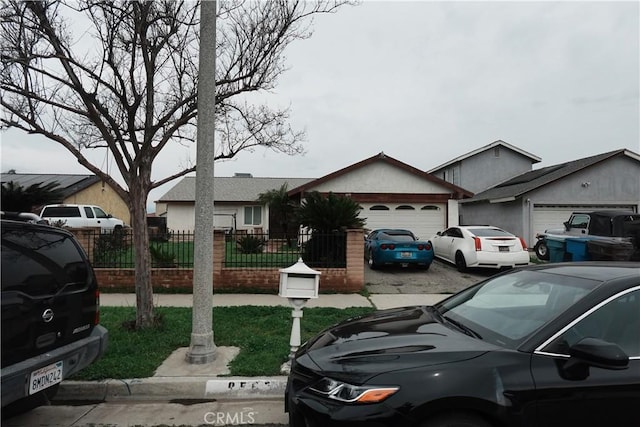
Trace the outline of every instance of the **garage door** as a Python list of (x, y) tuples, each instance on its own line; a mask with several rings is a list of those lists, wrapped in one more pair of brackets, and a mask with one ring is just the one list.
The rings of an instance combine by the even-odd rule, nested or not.
[(371, 230), (381, 228), (398, 228), (409, 229), (418, 237), (422, 239), (430, 239), (439, 231), (445, 229), (446, 207), (444, 204), (364, 204), (359, 217), (366, 218), (366, 223), (365, 227)]
[(635, 210), (634, 206), (606, 205), (586, 205), (560, 206), (534, 205), (533, 233), (533, 238), (536, 233), (541, 233), (548, 229), (562, 229), (564, 222), (568, 220), (571, 214), (576, 211), (612, 210)]

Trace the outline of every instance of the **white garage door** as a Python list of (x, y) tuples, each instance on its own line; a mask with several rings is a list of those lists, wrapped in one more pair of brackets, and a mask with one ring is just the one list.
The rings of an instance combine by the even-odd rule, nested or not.
[(534, 208), (533, 231), (533, 235), (543, 232), (548, 229), (562, 229), (564, 222), (568, 220), (571, 214), (576, 211), (585, 211), (585, 212), (597, 210), (634, 210), (634, 207), (630, 206), (610, 205), (588, 205), (582, 206), (578, 205), (572, 206), (544, 206), (536, 205)]
[(361, 203), (363, 209), (360, 214), (360, 218), (366, 218), (366, 223), (365, 227), (371, 230), (382, 228), (396, 228), (409, 229), (418, 237), (426, 240), (430, 239), (439, 231), (445, 229), (446, 207), (444, 204), (369, 204)]

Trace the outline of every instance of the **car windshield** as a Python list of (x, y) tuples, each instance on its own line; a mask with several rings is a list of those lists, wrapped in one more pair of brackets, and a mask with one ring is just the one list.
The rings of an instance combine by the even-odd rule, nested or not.
[(521, 271), (496, 277), (468, 289), (436, 306), (440, 313), (454, 324), (458, 324), (471, 331), (477, 336), (501, 346), (515, 349), (533, 333), (590, 292), (600, 281), (547, 273), (538, 271)]

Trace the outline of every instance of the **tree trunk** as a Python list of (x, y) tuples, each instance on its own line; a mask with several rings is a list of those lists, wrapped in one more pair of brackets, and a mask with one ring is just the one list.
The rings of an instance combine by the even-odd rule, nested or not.
[(129, 206), (131, 217), (133, 232), (133, 241), (135, 253), (135, 280), (136, 302), (137, 309), (136, 314), (136, 329), (141, 329), (151, 327), (154, 323), (153, 290), (151, 280), (151, 261), (149, 247), (149, 236), (146, 221), (146, 203), (148, 196), (148, 192), (137, 178), (130, 186), (130, 201)]

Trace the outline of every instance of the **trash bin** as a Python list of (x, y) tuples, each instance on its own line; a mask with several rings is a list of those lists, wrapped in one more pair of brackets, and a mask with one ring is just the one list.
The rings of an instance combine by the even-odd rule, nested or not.
[(634, 252), (634, 247), (631, 241), (628, 240), (611, 238), (612, 239), (595, 239), (588, 241), (588, 251), (592, 260), (629, 261)]
[(547, 236), (546, 239), (547, 246), (549, 250), (549, 262), (560, 262), (564, 261), (566, 249), (565, 238)]
[(592, 259), (588, 251), (588, 242), (592, 239), (588, 238), (581, 238), (577, 237), (575, 238), (569, 238), (565, 239), (566, 247), (566, 253), (571, 254), (571, 261), (587, 261)]

